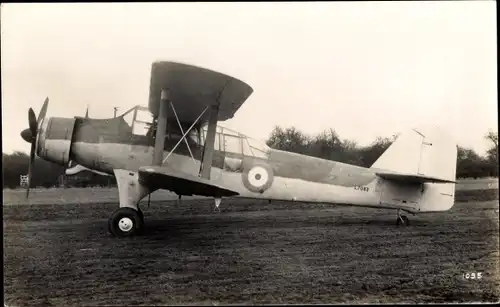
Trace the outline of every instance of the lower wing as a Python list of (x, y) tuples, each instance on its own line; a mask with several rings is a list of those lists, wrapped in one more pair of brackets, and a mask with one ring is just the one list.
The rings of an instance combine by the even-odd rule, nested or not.
[(169, 190), (179, 195), (185, 195), (189, 196), (194, 195), (213, 197), (227, 197), (239, 195), (239, 193), (231, 190), (219, 185), (215, 184), (209, 180), (167, 168), (158, 166), (139, 167), (139, 182), (142, 184), (152, 188)]

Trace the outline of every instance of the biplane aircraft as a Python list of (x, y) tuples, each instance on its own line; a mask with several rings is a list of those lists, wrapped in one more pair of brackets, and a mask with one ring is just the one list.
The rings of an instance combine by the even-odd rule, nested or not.
[[(141, 199), (159, 189), (166, 189), (179, 195), (195, 195), (213, 197), (217, 210), (223, 198), (236, 197), (347, 205), (391, 209), (397, 211), (396, 225), (409, 225), (409, 220), (402, 212), (415, 213), (445, 211), (453, 207), (456, 165), (457, 146), (446, 133), (437, 128), (424, 130), (411, 129), (400, 134), (394, 143), (368, 168), (272, 149), (261, 142), (216, 124), (231, 118), (254, 90), (243, 81), (215, 71), (187, 64), (160, 61), (152, 63), (148, 108), (137, 106), (115, 118), (101, 119), (77, 116), (72, 118), (46, 117), (48, 97), (43, 105), (38, 117), (29, 109), (29, 128), (21, 133), (22, 138), (31, 144), (29, 175), (30, 182), (35, 154), (44, 159), (67, 166), (71, 160), (78, 165), (71, 167), (71, 173), (87, 170), (116, 177), (119, 196), (119, 207), (111, 216), (108, 223), (110, 233), (116, 236), (133, 236), (144, 227), (144, 216), (138, 205)], [(29, 182), (26, 196), (29, 197)]]

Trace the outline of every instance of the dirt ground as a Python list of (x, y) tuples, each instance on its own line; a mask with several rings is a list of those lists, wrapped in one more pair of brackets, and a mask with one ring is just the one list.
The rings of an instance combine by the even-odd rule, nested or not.
[[(111, 238), (107, 231), (107, 220), (118, 204), (30, 205), (4, 206), (4, 299), (6, 304), (17, 306), (49, 305), (66, 306), (84, 305), (249, 304), (320, 303), (385, 303), (496, 302), (500, 298), (498, 200), (459, 202), (448, 212), (410, 216), (410, 227), (395, 227), (395, 211), (308, 204), (243, 200), (222, 202), (222, 212), (213, 212), (213, 202), (205, 200), (186, 200), (179, 205), (174, 201), (153, 202), (148, 210), (143, 204), (147, 228), (141, 236), (123, 239)], [(482, 279), (465, 279), (463, 273), (482, 273)], [(499, 195), (497, 190), (488, 194), (478, 193), (474, 199), (482, 199), (477, 195)]]

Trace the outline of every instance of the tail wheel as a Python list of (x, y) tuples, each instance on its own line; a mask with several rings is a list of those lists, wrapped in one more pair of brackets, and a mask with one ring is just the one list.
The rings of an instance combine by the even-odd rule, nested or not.
[(111, 216), (108, 222), (108, 229), (111, 234), (118, 237), (127, 237), (136, 235), (143, 226), (142, 212), (126, 207), (122, 207), (117, 209)]
[(399, 226), (401, 225), (404, 226), (409, 226), (410, 224), (410, 222), (407, 216), (401, 215), (401, 216), (397, 218), (397, 222), (395, 223)]

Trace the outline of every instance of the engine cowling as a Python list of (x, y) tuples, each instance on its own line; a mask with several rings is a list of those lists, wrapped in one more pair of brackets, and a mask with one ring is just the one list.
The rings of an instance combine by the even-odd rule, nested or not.
[(42, 124), (39, 133), (39, 137), (37, 151), (38, 156), (55, 163), (63, 165), (69, 164), (73, 133), (76, 119), (74, 118), (67, 118), (53, 117), (51, 118), (47, 118)]

